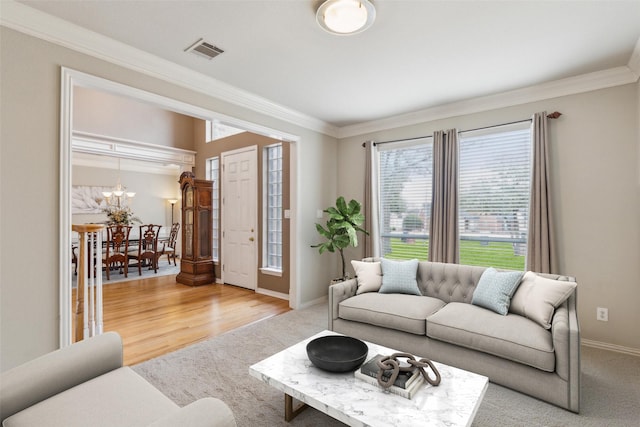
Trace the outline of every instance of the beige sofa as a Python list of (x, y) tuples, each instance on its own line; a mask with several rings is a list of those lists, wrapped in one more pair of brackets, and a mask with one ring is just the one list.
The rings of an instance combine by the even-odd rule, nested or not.
[(236, 425), (232, 412), (222, 401), (212, 398), (203, 398), (181, 408), (128, 367), (122, 365), (122, 340), (116, 332), (110, 332), (80, 342), (46, 355), (1, 374), (0, 379), (0, 418), (4, 427), (29, 426), (67, 427), (82, 426), (152, 426), (156, 427), (183, 426), (216, 426), (231, 427)]
[[(568, 296), (556, 307), (552, 307), (548, 329), (535, 320), (532, 306), (525, 315), (513, 313), (511, 307), (505, 316), (472, 303), (474, 292), (485, 270), (481, 267), (427, 262), (418, 262), (416, 280), (421, 296), (398, 293), (359, 292), (358, 277), (329, 287), (329, 329), (340, 333), (376, 343), (487, 376), (493, 382), (516, 390), (577, 413), (580, 407), (580, 332), (576, 308), (576, 285), (573, 277), (528, 273), (515, 293), (512, 301), (531, 306), (544, 288), (532, 286), (540, 282), (551, 290), (563, 288)], [(380, 260), (366, 259), (371, 262)]]

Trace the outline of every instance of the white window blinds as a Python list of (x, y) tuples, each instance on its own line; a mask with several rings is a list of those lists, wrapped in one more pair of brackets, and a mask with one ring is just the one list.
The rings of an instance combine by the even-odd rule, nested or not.
[(529, 125), (527, 123), (493, 128), (482, 131), (461, 133), (459, 148), (459, 219), (460, 241), (460, 264), (477, 265), (520, 270), (524, 270), (527, 243), (530, 189), (531, 163), (531, 134)]
[(407, 143), (391, 143), (378, 146), (379, 156), (379, 165), (378, 184), (380, 211), (380, 240), (382, 256), (389, 258), (427, 260), (432, 184), (432, 138), (425, 138)]

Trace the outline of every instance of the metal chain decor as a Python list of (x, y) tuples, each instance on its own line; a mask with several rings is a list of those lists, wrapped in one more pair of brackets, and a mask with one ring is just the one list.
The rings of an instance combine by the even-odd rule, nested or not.
[[(424, 358), (417, 361), (413, 355), (405, 353), (395, 353), (382, 359), (376, 363), (380, 369), (377, 375), (378, 384), (385, 389), (391, 387), (397, 378), (400, 372), (410, 372), (417, 368), (418, 371), (428, 383), (434, 386), (438, 386), (442, 380), (439, 372), (430, 360)], [(383, 372), (392, 370), (391, 376), (385, 382), (383, 379)], [(435, 376), (435, 378), (431, 378), (425, 368), (430, 368)], [(404, 362), (398, 361), (399, 357), (407, 360)]]

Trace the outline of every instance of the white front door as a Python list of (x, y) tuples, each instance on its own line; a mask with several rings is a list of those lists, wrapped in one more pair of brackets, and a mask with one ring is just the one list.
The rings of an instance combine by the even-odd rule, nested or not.
[(237, 150), (222, 153), (222, 263), (222, 282), (255, 290), (257, 286), (257, 201), (257, 145)]

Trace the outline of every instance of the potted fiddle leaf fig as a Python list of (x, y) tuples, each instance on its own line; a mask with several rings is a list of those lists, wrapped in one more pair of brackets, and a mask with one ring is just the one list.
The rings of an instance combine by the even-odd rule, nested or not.
[(360, 226), (364, 223), (365, 218), (361, 211), (361, 205), (357, 200), (352, 200), (347, 204), (344, 197), (340, 196), (336, 201), (336, 206), (327, 208), (323, 211), (329, 215), (325, 228), (321, 224), (315, 223), (317, 231), (327, 241), (311, 246), (314, 248), (318, 248), (320, 255), (326, 251), (333, 253), (337, 250), (340, 254), (342, 265), (342, 275), (340, 279), (346, 279), (344, 249), (350, 246), (357, 247), (358, 245), (357, 232), (362, 232), (368, 235), (369, 233)]

